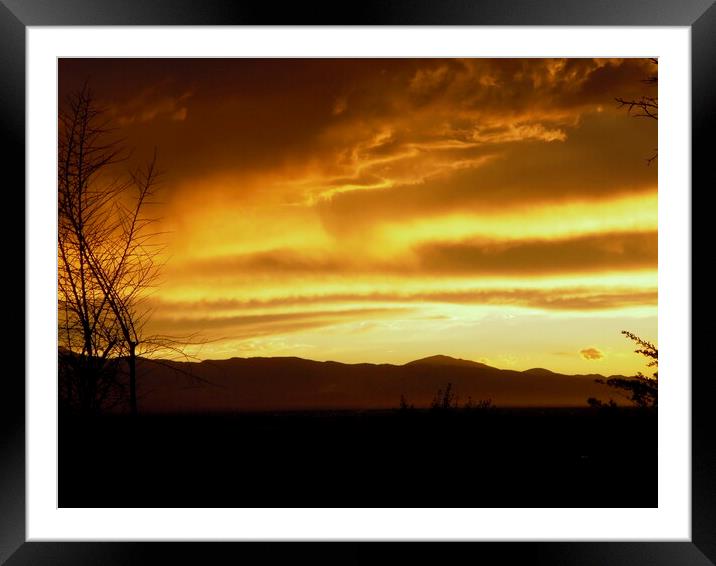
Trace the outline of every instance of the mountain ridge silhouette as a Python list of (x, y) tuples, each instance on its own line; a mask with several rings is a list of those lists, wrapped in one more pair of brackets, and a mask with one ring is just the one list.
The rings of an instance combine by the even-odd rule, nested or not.
[(459, 358), (455, 358), (450, 356), (438, 354), (415, 360), (403, 364), (404, 366), (419, 365), (432, 365), (451, 366), (474, 367), (494, 367), (483, 363)]
[[(438, 389), (444, 389), (449, 382), (461, 405), (470, 398), (474, 401), (490, 399), (499, 407), (584, 407), (589, 396), (607, 401), (613, 393), (608, 387), (594, 380), (606, 377), (599, 374), (569, 375), (538, 368), (522, 371), (496, 368), (482, 363), (436, 354), (400, 365), (364, 363), (347, 364), (335, 361), (316, 361), (293, 356), (279, 357), (237, 357), (221, 360), (206, 360), (194, 362), (159, 361), (142, 358), (138, 359), (138, 390), (142, 410), (149, 412), (180, 412), (318, 410), (353, 410), (398, 408), (401, 396), (416, 407), (429, 407)], [(617, 399), (618, 403), (626, 404), (625, 400)]]

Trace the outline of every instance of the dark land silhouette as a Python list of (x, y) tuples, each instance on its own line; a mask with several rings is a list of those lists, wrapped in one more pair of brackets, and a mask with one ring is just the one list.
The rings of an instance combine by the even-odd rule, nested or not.
[[(543, 368), (515, 371), (437, 355), (400, 365), (321, 362), (289, 357), (176, 362), (143, 358), (169, 351), (187, 361), (189, 347), (206, 341), (281, 336), (322, 328), (328, 337), (343, 322), (398, 320), (401, 328), (424, 328), (435, 349), (454, 347), (452, 332), (474, 332), (456, 317), (434, 316), (434, 304), (531, 309), (522, 337), (544, 316), (545, 344), (576, 344), (596, 311), (613, 312), (615, 324), (634, 321), (625, 309), (636, 306), (652, 309), (642, 329), (657, 329), (657, 169), (642, 164), (656, 159), (657, 128), (629, 126), (623, 114), (658, 119), (656, 58), (618, 60), (394, 59), (178, 60), (65, 59), (59, 62), (58, 194), (59, 502), (60, 507), (652, 507), (657, 505), (657, 371), (651, 376), (562, 375)], [(363, 326), (374, 344), (395, 340), (396, 328), (381, 324)], [(653, 369), (659, 366), (656, 346), (624, 330)], [(348, 331), (334, 345), (353, 353), (357, 334)], [(496, 284), (467, 289), (464, 283), (486, 277)], [(592, 345), (581, 351), (599, 360), (603, 352)]]
[(609, 388), (594, 380), (605, 377), (597, 374), (579, 375), (558, 374), (542, 368), (534, 368), (526, 371), (502, 370), (482, 363), (439, 355), (416, 360), (403, 365), (381, 364), (347, 364), (329, 361), (321, 362), (294, 357), (252, 358), (236, 358), (198, 362), (155, 361), (144, 359), (137, 360), (139, 406), (142, 413), (188, 413), (248, 411), (365, 409), (388, 409), (397, 407), (401, 395), (416, 407), (429, 407), (437, 390), (451, 383), (460, 405), (470, 397), (474, 400), (491, 399), (498, 407), (581, 407), (589, 397), (606, 399), (612, 397), (623, 404), (630, 404)]
[[(657, 507), (657, 410), (631, 407), (593, 375), (567, 376), (540, 369), (518, 372), (438, 355), (403, 365), (344, 364), (289, 358), (256, 358), (190, 363), (159, 363), (139, 358), (137, 363), (139, 416), (130, 416), (125, 408), (88, 417), (61, 410), (59, 430), (59, 507)], [(588, 397), (621, 400), (622, 406), (588, 407)]]

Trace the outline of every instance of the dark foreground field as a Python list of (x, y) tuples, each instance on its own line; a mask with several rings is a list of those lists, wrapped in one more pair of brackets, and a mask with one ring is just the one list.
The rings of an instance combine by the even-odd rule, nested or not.
[(59, 424), (59, 507), (657, 507), (657, 414), (625, 409), (612, 412), (587, 409), (504, 409), (487, 412), (449, 411), (443, 414), (427, 411), (302, 412), (277, 414), (114, 416), (85, 419), (62, 417)]

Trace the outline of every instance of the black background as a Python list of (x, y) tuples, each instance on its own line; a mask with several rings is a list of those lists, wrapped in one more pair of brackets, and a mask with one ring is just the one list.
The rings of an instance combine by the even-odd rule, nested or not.
[[(320, 25), (386, 25), (669, 25), (692, 26), (692, 192), (684, 186), (684, 198), (699, 196), (715, 186), (711, 141), (714, 134), (714, 71), (716, 67), (716, 9), (710, 0), (636, 0), (546, 1), (515, 0), (502, 2), (403, 0), (344, 3), (289, 3), (173, 0), (0, 0), (0, 117), (4, 149), (2, 153), (4, 205), (15, 211), (24, 210), (24, 202), (25, 86), (25, 25)], [(0, 558), (10, 564), (204, 564), (293, 562), (302, 558), (317, 563), (351, 564), (420, 561), (443, 564), (466, 560), (480, 564), (532, 563), (537, 564), (622, 565), (706, 565), (716, 561), (716, 443), (713, 438), (716, 422), (712, 396), (713, 372), (694, 363), (712, 353), (710, 331), (706, 326), (692, 329), (692, 542), (625, 543), (605, 542), (573, 543), (417, 543), (408, 545), (392, 543), (153, 543), (29, 543), (25, 542), (25, 437), (24, 360), (17, 352), (17, 339), (5, 338), (6, 351), (16, 352), (6, 366), (0, 397)], [(6, 294), (6, 317), (15, 336), (19, 335), (20, 300)], [(693, 251), (702, 250), (702, 275), (709, 266), (711, 237), (697, 234), (693, 238)], [(11, 244), (21, 238), (17, 222), (3, 222), (5, 241)], [(23, 259), (18, 252), (6, 255), (6, 263), (17, 273)], [(694, 273), (692, 267), (693, 291), (710, 283)], [(711, 301), (704, 297), (703, 312)], [(701, 211), (709, 214), (709, 207), (702, 204)], [(23, 276), (23, 294), (27, 282)]]

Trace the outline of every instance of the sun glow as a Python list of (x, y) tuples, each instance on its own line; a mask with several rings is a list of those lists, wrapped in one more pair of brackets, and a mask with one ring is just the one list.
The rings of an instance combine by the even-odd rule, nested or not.
[[(197, 333), (202, 343), (189, 349), (200, 358), (289, 355), (354, 362), (402, 362), (432, 354), (445, 354), (520, 369), (538, 366), (571, 373), (622, 373), (639, 371), (641, 362), (618, 332), (624, 328), (654, 339), (657, 333), (657, 169), (645, 162), (657, 144), (654, 121), (636, 121), (613, 103), (615, 96), (639, 95), (651, 63), (644, 59), (589, 60), (453, 60), (186, 60), (150, 61), (129, 77), (122, 72), (122, 60), (60, 60), (60, 92), (68, 93), (92, 74), (96, 93), (133, 151), (130, 166), (157, 147), (164, 176), (157, 210), (165, 245), (161, 283), (146, 301), (152, 312), (146, 331), (166, 334)], [(595, 347), (604, 356), (585, 358), (579, 351)]]

